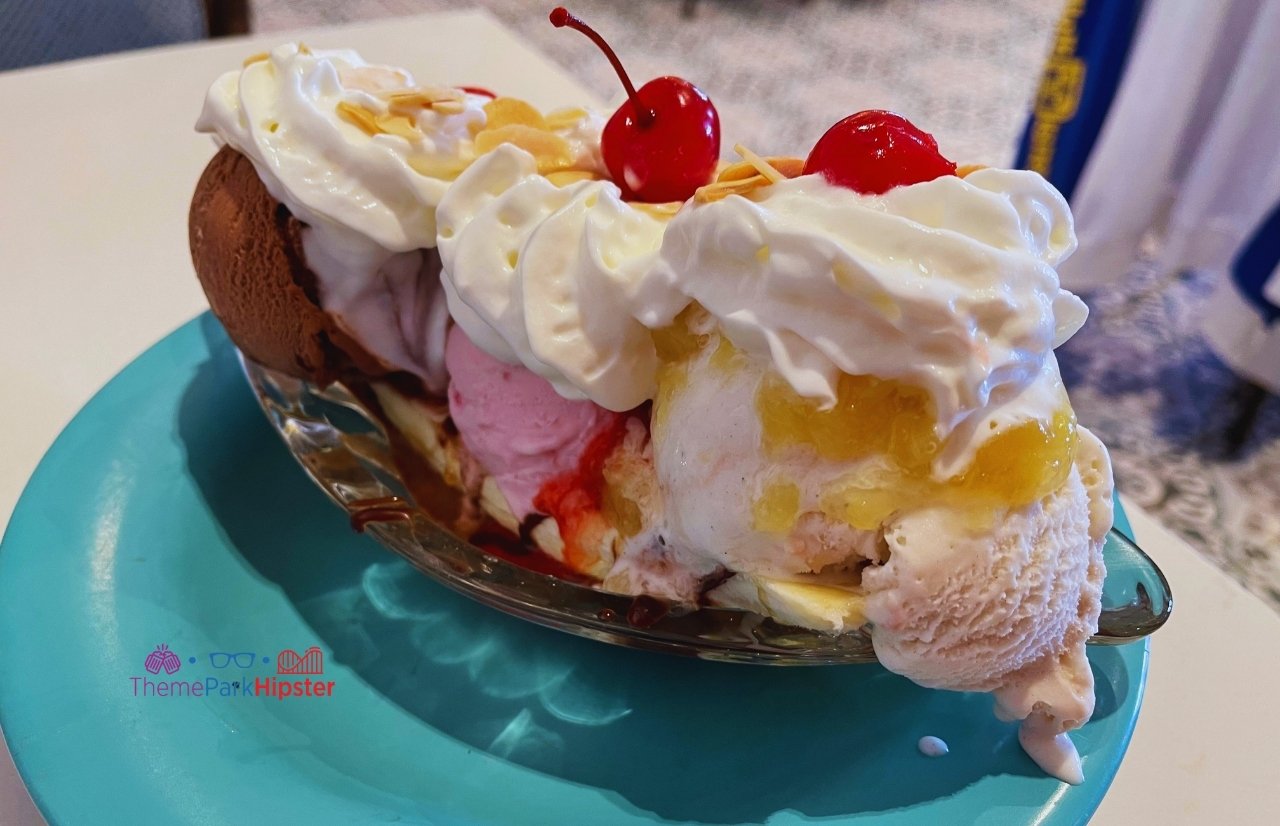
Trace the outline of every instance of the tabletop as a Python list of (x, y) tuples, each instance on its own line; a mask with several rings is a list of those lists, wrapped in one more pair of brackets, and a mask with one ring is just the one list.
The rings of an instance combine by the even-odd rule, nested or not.
[[(0, 522), (6, 524), (26, 480), (51, 442), (84, 402), (133, 357), (207, 306), (191, 268), (187, 247), (186, 208), (199, 173), (213, 152), (210, 140), (192, 130), (206, 88), (219, 73), (238, 66), (244, 57), (290, 37), (277, 35), (157, 49), (0, 74), (0, 110), (24, 114), (0, 134), (0, 337), (0, 382), (8, 396), (0, 432)], [(1127, 758), (1093, 822), (1103, 824), (1198, 822), (1270, 823), (1279, 807), (1280, 722), (1270, 711), (1274, 685), (1280, 682), (1280, 618), (1138, 508), (1128, 506), (1137, 539), (1165, 570), (1177, 596), (1174, 617), (1152, 641), (1147, 696)], [(409, 67), (422, 78), (499, 88), (543, 107), (578, 104), (591, 98), (567, 75), (481, 11), (396, 19), (297, 34), (313, 47), (353, 47), (374, 61)], [(0, 757), (0, 824), (41, 824), (5, 749)]]

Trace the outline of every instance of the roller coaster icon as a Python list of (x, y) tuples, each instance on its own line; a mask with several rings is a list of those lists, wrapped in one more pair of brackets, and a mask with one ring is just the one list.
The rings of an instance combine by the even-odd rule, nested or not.
[(311, 646), (301, 655), (291, 649), (285, 649), (280, 651), (276, 659), (278, 674), (287, 675), (318, 675), (324, 673), (323, 660), (323, 652), (316, 646)]

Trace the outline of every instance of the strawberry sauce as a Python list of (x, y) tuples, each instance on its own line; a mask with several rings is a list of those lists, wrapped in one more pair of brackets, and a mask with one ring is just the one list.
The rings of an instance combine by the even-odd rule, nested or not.
[(574, 470), (556, 477), (544, 484), (535, 497), (533, 504), (538, 511), (549, 515), (557, 520), (565, 546), (565, 560), (572, 567), (584, 567), (586, 552), (580, 541), (588, 522), (599, 514), (604, 488), (603, 465), (625, 436), (628, 414), (614, 414), (609, 423), (588, 442)]

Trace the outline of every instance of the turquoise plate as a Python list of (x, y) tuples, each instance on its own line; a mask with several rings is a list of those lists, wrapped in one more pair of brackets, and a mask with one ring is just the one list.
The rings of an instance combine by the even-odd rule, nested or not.
[[(43, 814), (54, 824), (339, 823), (382, 821), (441, 824), (830, 823), (1076, 823), (1088, 820), (1115, 774), (1136, 720), (1147, 667), (1147, 643), (1091, 648), (1098, 712), (1075, 736), (1088, 780), (1074, 788), (1045, 777), (1019, 749), (1014, 726), (995, 721), (988, 696), (927, 691), (874, 665), (813, 668), (767, 668), (688, 659), (609, 646), (543, 628), (478, 605), (429, 580), (372, 541), (351, 533), (342, 514), (308, 480), (261, 416), (221, 327), (205, 314), (148, 350), (99, 392), (58, 438), (31, 479), (0, 545), (0, 720), (21, 773)], [(926, 759), (915, 746), (923, 734), (943, 737), (952, 753)]]

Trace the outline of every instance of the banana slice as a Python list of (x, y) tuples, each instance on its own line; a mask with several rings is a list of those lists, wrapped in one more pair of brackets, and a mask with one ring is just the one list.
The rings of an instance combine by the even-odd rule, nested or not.
[(707, 595), (709, 602), (718, 606), (748, 610), (771, 617), (781, 623), (836, 634), (852, 631), (865, 624), (865, 594), (860, 590), (834, 585), (782, 580), (739, 573), (727, 580)]
[(423, 456), (431, 467), (453, 486), (455, 478), (460, 478), (460, 470), (456, 456), (451, 455), (444, 432), (444, 422), (449, 415), (444, 405), (430, 406), (410, 400), (384, 383), (372, 383), (372, 389), (389, 422), (407, 438), (419, 454)]

